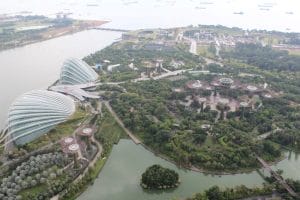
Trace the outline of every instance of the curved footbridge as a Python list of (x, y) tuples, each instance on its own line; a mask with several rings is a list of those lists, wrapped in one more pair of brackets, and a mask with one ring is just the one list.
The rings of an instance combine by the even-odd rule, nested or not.
[(298, 195), (287, 183), (279, 174), (270, 167), (270, 165), (260, 157), (258, 156), (256, 156), (257, 159), (262, 165), (278, 182), (279, 183), (287, 190), (290, 195), (294, 197), (298, 197)]

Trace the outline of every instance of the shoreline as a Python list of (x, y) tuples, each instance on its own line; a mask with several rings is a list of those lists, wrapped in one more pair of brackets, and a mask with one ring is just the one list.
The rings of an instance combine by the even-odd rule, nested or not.
[[(264, 167), (250, 169), (236, 170), (235, 172), (221, 171), (210, 171), (202, 168), (198, 168), (194, 166), (189, 166), (191, 167), (185, 166), (179, 166), (176, 162), (164, 155), (156, 152), (142, 142), (141, 141), (140, 145), (148, 151), (154, 154), (154, 156), (156, 156), (162, 159), (175, 165), (177, 168), (191, 171), (199, 173), (202, 173), (206, 175), (219, 176), (228, 175), (245, 174), (249, 174), (254, 172), (254, 171), (262, 169)], [(279, 157), (279, 158), (272, 162), (267, 162), (272, 166), (273, 166), (286, 159), (287, 158), (283, 155)], [(139, 145), (140, 144), (135, 144), (135, 145)]]
[(0, 48), (0, 53), (7, 50), (11, 50), (29, 45), (42, 42), (53, 39), (58, 38), (62, 36), (70, 35), (73, 34), (88, 30), (92, 30), (93, 29), (101, 26), (104, 24), (110, 23), (112, 21), (98, 20), (78, 20), (78, 22), (82, 23), (80, 27), (75, 28), (71, 26), (72, 27), (66, 27), (58, 29), (44, 31), (46, 32), (42, 34), (48, 34), (52, 33), (55, 35), (49, 35), (52, 37), (43, 38), (30, 41), (26, 41), (22, 43), (16, 45), (12, 47), (2, 48)]

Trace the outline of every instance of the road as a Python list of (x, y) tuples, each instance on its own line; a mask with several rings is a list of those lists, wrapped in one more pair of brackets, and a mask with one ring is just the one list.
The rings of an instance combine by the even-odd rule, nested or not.
[(219, 53), (220, 51), (220, 44), (217, 38), (215, 38), (215, 40), (216, 46), (215, 44), (216, 51), (216, 55), (219, 59), (220, 57)]
[[(189, 52), (193, 54), (198, 55), (197, 48), (197, 44), (196, 40), (189, 38), (185, 37), (184, 39), (189, 40), (191, 43)], [(210, 64), (212, 63), (217, 64), (223, 67), (224, 65), (223, 63), (219, 62), (216, 61), (209, 58), (205, 57), (202, 56), (206, 62), (206, 64)], [(220, 44), (218, 40), (215, 40), (216, 44), (216, 56), (219, 57), (220, 57), (219, 54), (220, 48)]]
[(190, 47), (190, 53), (197, 55), (197, 43), (194, 39), (190, 39), (191, 44)]

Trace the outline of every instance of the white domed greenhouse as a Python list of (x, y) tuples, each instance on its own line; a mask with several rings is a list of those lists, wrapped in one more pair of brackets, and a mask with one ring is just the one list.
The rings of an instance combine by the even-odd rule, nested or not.
[(17, 145), (23, 145), (34, 140), (39, 137), (43, 135), (60, 123), (65, 121), (74, 113), (75, 109), (75, 104), (72, 98), (55, 92), (44, 90), (36, 90), (25, 93), (21, 96), (15, 100), (9, 109), (8, 116), (8, 123), (7, 132), (5, 136), (9, 138), (8, 141), (13, 141)]
[(63, 64), (61, 71), (59, 83), (61, 84), (72, 85), (89, 83), (94, 81), (98, 79), (98, 75), (88, 64), (81, 60), (74, 58), (70, 58), (72, 59), (67, 59)]

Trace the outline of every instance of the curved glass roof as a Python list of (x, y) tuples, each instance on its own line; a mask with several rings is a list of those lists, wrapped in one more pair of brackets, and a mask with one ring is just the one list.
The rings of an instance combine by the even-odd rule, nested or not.
[(7, 133), (4, 137), (9, 137), (8, 141), (14, 141), (18, 145), (23, 145), (34, 140), (35, 139), (46, 133), (55, 126), (60, 123), (66, 120), (75, 110), (75, 104), (73, 100), (69, 97), (55, 92), (44, 90), (35, 90), (26, 93), (21, 96), (15, 100), (9, 109), (8, 118), (8, 129)]
[(98, 75), (88, 64), (81, 60), (74, 58), (70, 58), (72, 59), (67, 59), (63, 64), (61, 71), (60, 78), (60, 84), (65, 84), (72, 85), (89, 83), (95, 81), (98, 77)]

